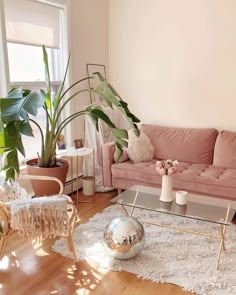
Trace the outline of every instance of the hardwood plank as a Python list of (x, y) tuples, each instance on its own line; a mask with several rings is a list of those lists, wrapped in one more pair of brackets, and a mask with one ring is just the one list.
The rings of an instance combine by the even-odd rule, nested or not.
[[(192, 293), (185, 292), (179, 287), (172, 284), (158, 284), (150, 281), (137, 278), (136, 275), (126, 272), (116, 272), (105, 270), (94, 264), (81, 261), (75, 264), (72, 259), (68, 259), (52, 251), (51, 248), (55, 240), (46, 240), (41, 243), (34, 241), (28, 241), (21, 238), (14, 232), (9, 239), (6, 251), (6, 255), (0, 263), (0, 295), (26, 295), (30, 294), (37, 295), (53, 294), (72, 295), (84, 295), (91, 294), (104, 295), (117, 294), (128, 295), (133, 294), (137, 295), (141, 294), (176, 295), (192, 295)], [(79, 203), (79, 212), (80, 222), (83, 223), (95, 214), (110, 205), (109, 200), (117, 194), (117, 191), (103, 193), (97, 193), (94, 197), (94, 203)], [(81, 191), (79, 194), (81, 200), (93, 199), (92, 197), (82, 196)]]

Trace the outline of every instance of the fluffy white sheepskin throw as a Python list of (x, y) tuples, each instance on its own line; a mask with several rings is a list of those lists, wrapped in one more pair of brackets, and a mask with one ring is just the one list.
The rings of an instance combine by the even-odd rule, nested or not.
[(136, 136), (132, 130), (129, 130), (129, 138), (127, 152), (130, 160), (134, 162), (142, 162), (152, 160), (154, 155), (154, 148), (149, 138), (146, 134), (141, 131), (139, 137)]
[(8, 202), (14, 200), (20, 199), (31, 198), (31, 196), (27, 194), (26, 190), (19, 185), (20, 184), (16, 182), (10, 183), (6, 182), (4, 176), (2, 175), (0, 175), (0, 201), (4, 202)]

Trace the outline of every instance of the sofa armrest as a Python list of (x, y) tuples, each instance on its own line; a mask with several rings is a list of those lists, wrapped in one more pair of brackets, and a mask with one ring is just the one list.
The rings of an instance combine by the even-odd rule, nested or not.
[(112, 178), (111, 167), (114, 162), (114, 158), (115, 146), (113, 142), (109, 142), (102, 145), (102, 161), (103, 179), (103, 185), (106, 187), (112, 187)]

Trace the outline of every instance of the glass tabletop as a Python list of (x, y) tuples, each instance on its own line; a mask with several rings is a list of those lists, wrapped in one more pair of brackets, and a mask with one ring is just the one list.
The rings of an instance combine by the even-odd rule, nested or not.
[[(225, 225), (230, 225), (235, 214), (236, 202), (222, 199), (218, 199), (211, 197), (196, 195), (188, 193), (188, 198), (187, 205), (178, 205), (175, 201), (166, 203), (159, 200), (161, 191), (160, 189), (136, 185), (119, 194), (119, 195), (111, 200), (112, 203), (120, 204), (131, 207), (144, 209), (173, 215), (182, 216), (188, 218), (200, 220)], [(225, 222), (225, 218), (227, 213), (228, 205), (230, 208), (228, 218)], [(173, 190), (173, 196), (175, 196), (175, 192)]]

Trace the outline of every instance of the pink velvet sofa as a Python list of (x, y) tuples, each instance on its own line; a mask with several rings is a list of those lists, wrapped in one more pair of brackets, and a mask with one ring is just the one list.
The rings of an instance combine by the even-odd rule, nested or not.
[(115, 163), (113, 159), (114, 147), (113, 143), (107, 143), (102, 146), (102, 156), (103, 176), (104, 186), (120, 189), (126, 189), (131, 186), (137, 184), (154, 187), (161, 187), (161, 176), (155, 171), (155, 164), (157, 160), (171, 159), (179, 161), (179, 168), (178, 172), (173, 178), (173, 185), (175, 189), (228, 199), (236, 200), (236, 132), (224, 131), (219, 132), (215, 129), (211, 128), (200, 129), (194, 128), (173, 128), (155, 125), (142, 125), (141, 130), (149, 137), (154, 148), (154, 158), (146, 162), (134, 162), (127, 160)]

